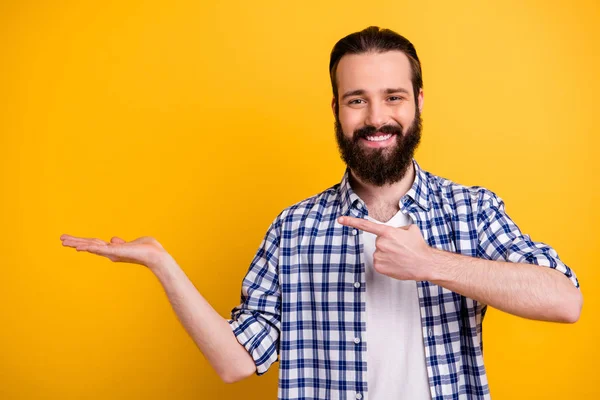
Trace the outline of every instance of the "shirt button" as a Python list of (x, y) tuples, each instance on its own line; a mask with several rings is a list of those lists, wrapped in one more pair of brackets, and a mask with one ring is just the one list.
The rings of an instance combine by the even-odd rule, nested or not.
[(356, 399), (362, 399), (362, 394), (360, 393), (356, 393)]
[(354, 285), (355, 288), (360, 288), (361, 285), (360, 282), (355, 282)]
[(353, 229), (352, 231), (352, 235), (354, 235), (354, 236), (358, 234), (358, 230), (357, 229)]
[(428, 334), (429, 338), (433, 337), (433, 332), (431, 328), (428, 330)]
[(359, 344), (361, 340), (359, 339), (361, 338), (355, 337), (354, 339), (354, 343), (357, 344)]
[(442, 394), (442, 390), (440, 386), (436, 386), (436, 392), (439, 396), (440, 395)]

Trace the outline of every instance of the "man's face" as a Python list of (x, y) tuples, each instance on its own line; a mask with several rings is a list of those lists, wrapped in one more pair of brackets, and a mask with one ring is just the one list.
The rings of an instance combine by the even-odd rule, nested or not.
[[(420, 113), (423, 103), (423, 91), (419, 93), (416, 106), (412, 88), (410, 63), (406, 55), (398, 50), (382, 53), (371, 53), (343, 56), (338, 65), (336, 75), (338, 90), (339, 112), (336, 116), (336, 137), (342, 158), (353, 172), (363, 181), (380, 186), (397, 182), (403, 177), (411, 163), (414, 152), (420, 141), (421, 127)], [(331, 104), (335, 115), (336, 109), (335, 98)]]

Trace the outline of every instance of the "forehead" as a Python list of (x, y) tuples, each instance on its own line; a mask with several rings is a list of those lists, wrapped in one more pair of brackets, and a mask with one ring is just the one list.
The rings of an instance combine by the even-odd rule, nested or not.
[(402, 87), (412, 92), (411, 71), (410, 63), (408, 58), (403, 52), (397, 51), (390, 51), (381, 53), (346, 54), (340, 60), (337, 67), (336, 75), (338, 90), (338, 94), (350, 90), (354, 90), (361, 89), (374, 92), (383, 89), (391, 87)]

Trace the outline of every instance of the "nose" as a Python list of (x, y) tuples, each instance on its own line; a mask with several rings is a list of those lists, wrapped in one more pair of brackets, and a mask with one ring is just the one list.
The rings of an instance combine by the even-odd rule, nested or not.
[(367, 117), (365, 121), (365, 125), (370, 125), (378, 128), (388, 123), (390, 117), (387, 112), (386, 107), (380, 105), (374, 102), (369, 104)]

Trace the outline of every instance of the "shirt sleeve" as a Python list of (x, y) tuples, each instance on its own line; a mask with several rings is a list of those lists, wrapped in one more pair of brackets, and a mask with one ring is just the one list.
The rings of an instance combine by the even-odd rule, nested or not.
[(552, 268), (561, 272), (579, 289), (579, 283), (574, 271), (561, 261), (555, 249), (544, 243), (531, 240), (530, 236), (522, 233), (518, 227), (506, 213), (503, 200), (494, 193), (488, 190), (484, 195), (478, 216), (478, 236), (479, 242), (478, 255), (482, 258), (493, 260), (502, 260), (511, 262), (535, 264)]
[(280, 234), (280, 227), (276, 219), (270, 226), (256, 254), (242, 283), (241, 298), (241, 304), (233, 308), (229, 322), (237, 339), (246, 349), (255, 361), (258, 376), (264, 374), (274, 362), (278, 360), (279, 349), (281, 301), (278, 273), (278, 265)]

